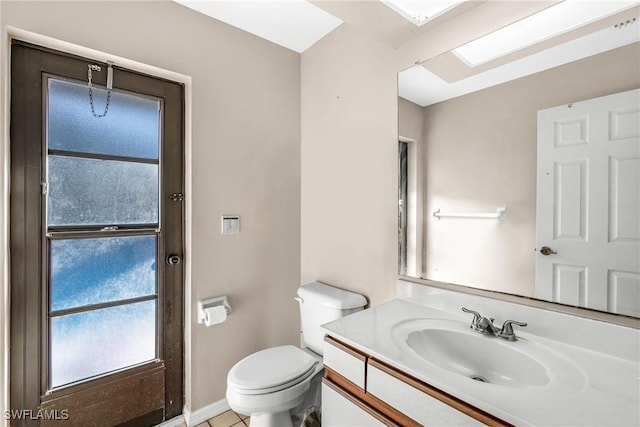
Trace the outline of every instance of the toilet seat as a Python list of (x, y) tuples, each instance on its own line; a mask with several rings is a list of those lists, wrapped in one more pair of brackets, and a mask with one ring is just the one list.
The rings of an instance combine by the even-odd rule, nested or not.
[(237, 393), (253, 395), (273, 393), (293, 386), (305, 380), (315, 372), (315, 368), (319, 361), (306, 352), (292, 345), (286, 345), (266, 349), (252, 354), (239, 361), (229, 372), (227, 380), (228, 386), (233, 388)]

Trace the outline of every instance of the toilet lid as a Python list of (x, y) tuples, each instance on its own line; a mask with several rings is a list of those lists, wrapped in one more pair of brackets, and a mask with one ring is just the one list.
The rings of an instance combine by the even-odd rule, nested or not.
[(306, 352), (292, 345), (285, 345), (266, 349), (252, 354), (241, 360), (228, 373), (228, 383), (237, 389), (254, 390), (261, 390), (286, 385), (293, 382), (299, 378), (309, 374), (318, 361)]

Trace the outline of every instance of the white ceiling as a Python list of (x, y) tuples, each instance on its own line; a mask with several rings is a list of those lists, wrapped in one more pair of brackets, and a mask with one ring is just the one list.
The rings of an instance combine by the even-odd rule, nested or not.
[[(303, 52), (343, 23), (351, 26), (398, 51), (413, 51), (417, 45), (425, 43), (434, 31), (460, 24), (463, 33), (469, 32), (469, 24), (480, 24), (496, 29), (547, 8), (563, 0), (548, 0), (508, 2), (477, 0), (467, 1), (431, 19), (419, 26), (378, 0), (173, 0), (185, 6), (297, 52)], [(587, 33), (556, 40), (555, 44), (548, 41), (529, 51), (521, 50), (511, 57), (507, 55), (493, 64), (468, 71), (468, 76), (449, 82), (428, 70), (426, 65), (412, 67), (399, 73), (399, 96), (420, 105), (425, 106), (580, 59), (637, 41), (640, 37), (639, 23), (635, 23), (614, 29), (611, 25), (606, 28), (597, 28)], [(623, 0), (581, 0), (587, 8), (598, 2), (617, 2), (630, 4)], [(635, 16), (640, 15), (640, 1), (634, 1), (628, 12)], [(461, 38), (459, 29), (455, 34), (449, 34), (457, 40)]]

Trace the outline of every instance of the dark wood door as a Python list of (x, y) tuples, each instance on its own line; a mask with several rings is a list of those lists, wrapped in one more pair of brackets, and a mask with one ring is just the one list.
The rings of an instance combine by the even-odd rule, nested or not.
[(106, 64), (14, 41), (12, 45), (11, 86), (11, 359), (11, 380), (10, 395), (12, 426), (53, 425), (103, 426), (120, 425), (150, 426), (183, 412), (183, 247), (184, 125), (183, 89), (182, 85)]

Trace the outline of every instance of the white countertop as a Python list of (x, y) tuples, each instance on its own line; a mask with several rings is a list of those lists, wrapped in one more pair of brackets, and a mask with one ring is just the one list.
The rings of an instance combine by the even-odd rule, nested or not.
[[(400, 324), (421, 319), (447, 319), (470, 323), (472, 316), (461, 312), (456, 313), (417, 303), (408, 298), (395, 300), (376, 306), (324, 325), (324, 329), (332, 336), (437, 388), (495, 416), (516, 425), (555, 426), (640, 426), (640, 365), (637, 361), (608, 355), (589, 349), (552, 340), (515, 328), (517, 336), (524, 342), (533, 343), (569, 363), (579, 380), (566, 381), (551, 373), (549, 382), (545, 385), (516, 388), (479, 382), (429, 363), (399, 343), (397, 332)], [(535, 319), (516, 319), (533, 323)]]

